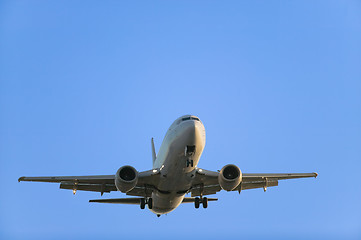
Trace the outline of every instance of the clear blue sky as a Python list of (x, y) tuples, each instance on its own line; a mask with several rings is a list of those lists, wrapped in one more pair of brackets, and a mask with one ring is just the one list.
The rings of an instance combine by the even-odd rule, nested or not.
[[(183, 239), (190, 236), (209, 239), (361, 239), (361, 231), (361, 1), (114, 1), (11, 1), (0, 1), (0, 239), (170, 239)], [(207, 210), (184, 204), (171, 213), (158, 219), (155, 215), (136, 206), (91, 204), (87, 200), (100, 198), (100, 194), (79, 192), (74, 197), (71, 191), (59, 190), (59, 184), (33, 183), (17, 183), (19, 176), (114, 174), (121, 165), (130, 164), (140, 171), (151, 169), (150, 138), (154, 136), (157, 150), (168, 127), (178, 117), (187, 113), (199, 116), (206, 127), (207, 141), (199, 166), (206, 169), (216, 170), (229, 163), (237, 164), (243, 172), (319, 172), (319, 178), (283, 181), (265, 193), (261, 189), (232, 193), (220, 192), (218, 202), (212, 202)], [(104, 194), (103, 198), (123, 197), (121, 193)]]

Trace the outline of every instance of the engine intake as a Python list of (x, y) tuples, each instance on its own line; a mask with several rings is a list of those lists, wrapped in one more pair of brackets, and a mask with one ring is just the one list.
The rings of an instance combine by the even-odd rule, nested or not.
[(136, 185), (138, 180), (138, 173), (136, 169), (131, 166), (124, 166), (120, 168), (119, 168), (116, 174), (115, 179), (115, 184), (118, 190), (124, 193), (131, 191)]
[(222, 189), (226, 190), (227, 191), (231, 191), (233, 190), (241, 183), (242, 179), (242, 173), (240, 169), (235, 165), (231, 164), (228, 164), (222, 168), (218, 176), (218, 181)]

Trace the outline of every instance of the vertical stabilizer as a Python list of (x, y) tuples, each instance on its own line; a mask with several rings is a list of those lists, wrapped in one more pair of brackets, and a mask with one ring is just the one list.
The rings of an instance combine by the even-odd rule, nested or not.
[(152, 153), (153, 164), (153, 166), (156, 159), (156, 153), (154, 144), (154, 140), (155, 139), (151, 138)]

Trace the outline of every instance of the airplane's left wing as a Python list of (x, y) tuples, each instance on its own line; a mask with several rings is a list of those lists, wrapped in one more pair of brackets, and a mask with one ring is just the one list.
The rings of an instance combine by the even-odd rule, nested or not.
[[(231, 191), (238, 191), (250, 189), (261, 188), (265, 190), (269, 187), (278, 186), (278, 180), (301, 178), (317, 177), (317, 173), (242, 173), (242, 182), (234, 189)], [(190, 192), (192, 193), (192, 197), (196, 196), (216, 194), (218, 192), (222, 190), (221, 186), (219, 185), (218, 178), (219, 172), (210, 171), (202, 169), (197, 169), (196, 173), (196, 177), (194, 183)]]

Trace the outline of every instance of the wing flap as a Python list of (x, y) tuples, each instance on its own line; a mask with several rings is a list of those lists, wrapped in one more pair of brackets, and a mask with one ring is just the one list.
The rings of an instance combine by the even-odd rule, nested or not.
[(268, 180), (266, 183), (263, 179), (263, 181), (243, 182), (234, 190), (241, 190), (239, 189), (244, 190), (260, 188), (269, 187), (278, 186), (278, 180), (274, 180)]
[(192, 197), (210, 195), (215, 194), (220, 191), (221, 191), (221, 187), (217, 184), (218, 185), (213, 185), (203, 186), (201, 185), (193, 186), (191, 190), (191, 195)]
[(114, 184), (91, 184), (81, 183), (75, 184), (71, 182), (62, 182), (60, 185), (60, 189), (75, 190), (87, 191), (100, 192), (104, 193), (104, 192), (108, 193), (112, 191), (117, 191), (117, 190)]

